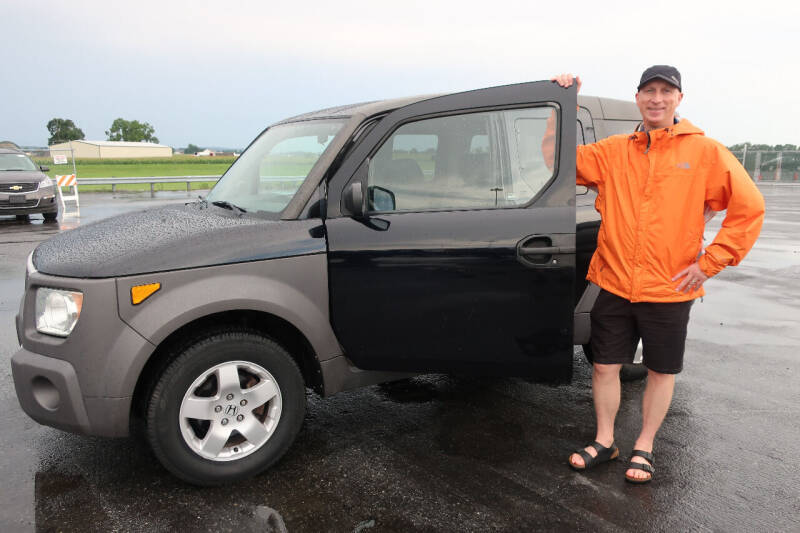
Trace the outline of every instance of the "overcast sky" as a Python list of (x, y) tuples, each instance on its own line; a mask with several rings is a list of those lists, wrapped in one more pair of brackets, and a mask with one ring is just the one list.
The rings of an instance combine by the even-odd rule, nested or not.
[(0, 18), (3, 55), (0, 77), (0, 138), (24, 145), (47, 145), (46, 123), (53, 117), (71, 118), (91, 140), (102, 140), (115, 117), (150, 122), (161, 142), (178, 148), (186, 145), (243, 147), (269, 123), (288, 116), (328, 106), (399, 96), (456, 91), (547, 78), (558, 72), (578, 72), (585, 82), (581, 93), (632, 100), (641, 71), (652, 64), (673, 64), (682, 72), (685, 96), (679, 112), (726, 145), (741, 142), (800, 144), (800, 60), (800, 9), (797, 2), (621, 1), (536, 2), (532, 1), (362, 1), (316, 2), (139, 0), (135, 2), (5, 0)]

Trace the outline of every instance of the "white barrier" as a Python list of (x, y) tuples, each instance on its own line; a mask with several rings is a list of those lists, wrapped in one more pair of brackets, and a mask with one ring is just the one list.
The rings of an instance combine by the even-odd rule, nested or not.
[[(74, 201), (76, 209), (79, 213), (79, 199), (77, 181), (75, 174), (70, 174), (68, 175), (56, 175), (56, 180), (58, 188), (59, 198), (61, 205), (63, 214), (66, 215), (66, 201)], [(62, 187), (68, 187), (72, 190), (72, 195), (64, 196), (61, 190)]]

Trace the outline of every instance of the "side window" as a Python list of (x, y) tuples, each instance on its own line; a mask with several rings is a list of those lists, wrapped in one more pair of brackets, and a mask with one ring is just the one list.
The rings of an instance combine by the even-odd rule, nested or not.
[(577, 144), (590, 144), (597, 141), (592, 117), (588, 109), (579, 106), (577, 113), (577, 118), (579, 126), (579, 130), (582, 129), (582, 132), (577, 135)]
[[(548, 118), (554, 116), (554, 132), (558, 131), (557, 124), (558, 116), (550, 106), (530, 109), (508, 111), (502, 112), (506, 122), (506, 129), (508, 133), (509, 151), (511, 162), (511, 174), (504, 179), (504, 194), (507, 205), (522, 205), (527, 203), (553, 178), (553, 171), (547, 164), (542, 148), (547, 132)], [(558, 153), (557, 146), (553, 146), (553, 154)]]
[(531, 200), (552, 177), (553, 172), (546, 166), (542, 148), (547, 122), (554, 108), (544, 106), (530, 109), (474, 113), (423, 120), (402, 125), (384, 143), (370, 160), (368, 179), (369, 210), (375, 212), (462, 209), (481, 209), (522, 205)]
[(586, 144), (585, 138), (584, 137), (584, 133), (583, 126), (579, 118), (576, 123), (577, 128), (576, 131), (576, 142), (578, 145), (582, 145)]

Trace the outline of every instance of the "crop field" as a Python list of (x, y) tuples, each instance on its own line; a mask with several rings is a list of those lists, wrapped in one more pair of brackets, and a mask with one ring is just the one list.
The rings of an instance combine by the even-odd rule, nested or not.
[[(218, 176), (223, 174), (236, 159), (232, 157), (209, 157), (201, 158), (194, 156), (176, 155), (168, 158), (91, 159), (76, 159), (75, 163), (80, 192), (110, 191), (111, 187), (103, 185), (80, 185), (80, 178), (176, 176)], [(72, 161), (64, 165), (54, 165), (51, 158), (33, 158), (37, 164), (50, 167), (48, 174), (53, 179), (56, 175), (73, 174)], [(117, 185), (117, 191), (142, 191), (149, 190), (149, 184)], [(155, 190), (185, 190), (187, 186), (183, 183), (155, 184)], [(208, 189), (213, 185), (214, 180), (207, 183), (191, 183), (192, 189)]]
[[(80, 192), (103, 192), (112, 190), (110, 185), (81, 185), (80, 180), (84, 178), (191, 176), (219, 176), (225, 173), (237, 158), (231, 157), (203, 157), (175, 155), (170, 158), (83, 159), (76, 159), (75, 164)], [(318, 158), (318, 154), (297, 153), (267, 155), (261, 162), (259, 171), (262, 178), (273, 177), (305, 177)], [(394, 156), (415, 159), (425, 174), (429, 176), (433, 174), (434, 162), (431, 153), (415, 153), (398, 151)], [(53, 179), (57, 175), (71, 174), (73, 170), (71, 160), (68, 164), (54, 165), (51, 158), (33, 158), (37, 165), (49, 166), (48, 175)], [(115, 186), (116, 190), (134, 192), (150, 190), (150, 184), (122, 184)], [(160, 183), (154, 185), (154, 191), (186, 190), (186, 183)], [(206, 190), (211, 188), (217, 180), (206, 182), (190, 183), (191, 190)], [(280, 182), (274, 182), (266, 187), (284, 188), (288, 184)], [(296, 178), (288, 181), (293, 189), (297, 187)]]

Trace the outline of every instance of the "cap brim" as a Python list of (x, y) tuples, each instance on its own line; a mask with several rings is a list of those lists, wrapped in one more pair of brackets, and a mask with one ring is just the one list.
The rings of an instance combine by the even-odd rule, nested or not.
[(676, 84), (674, 80), (665, 75), (659, 74), (655, 74), (646, 80), (640, 83), (637, 88), (637, 91), (650, 82), (654, 80), (658, 79), (662, 80), (679, 89), (682, 90), (680, 84)]

